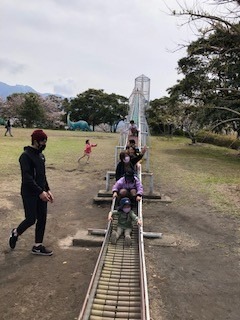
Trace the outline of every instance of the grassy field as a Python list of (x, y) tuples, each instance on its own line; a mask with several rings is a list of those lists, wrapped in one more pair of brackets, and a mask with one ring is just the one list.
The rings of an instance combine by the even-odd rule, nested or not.
[(190, 145), (188, 139), (180, 138), (176, 137), (172, 139), (168, 139), (157, 137), (152, 137), (151, 142), (152, 158), (151, 162), (153, 167), (158, 168), (156, 175), (158, 175), (160, 180), (171, 189), (171, 185), (188, 192), (189, 197), (178, 200), (184, 204), (191, 200), (190, 198), (200, 192), (205, 194), (211, 203), (219, 211), (228, 213), (239, 214), (240, 207), (240, 158), (237, 151), (221, 147), (205, 144)]
[[(237, 151), (220, 147), (204, 144), (189, 145), (190, 140), (176, 137), (170, 139), (158, 137), (150, 137), (150, 170), (154, 172), (154, 180), (161, 185), (161, 188), (165, 188), (169, 190), (173, 188), (186, 191), (190, 196), (199, 193), (204, 193), (211, 203), (221, 212), (239, 214), (240, 182), (240, 158)], [(49, 166), (53, 166), (58, 169), (64, 169), (67, 165), (71, 170), (71, 164), (76, 167), (76, 161), (78, 156), (82, 154), (86, 139), (89, 138), (92, 142), (96, 141), (102, 145), (96, 150), (98, 155), (105, 152), (111, 153), (112, 158), (114, 154), (114, 146), (118, 144), (118, 135), (109, 133), (82, 132), (45, 130), (48, 136), (47, 148), (45, 152)], [(13, 128), (13, 138), (8, 136), (4, 138), (2, 130), (2, 136), (0, 140), (1, 148), (0, 162), (1, 170), (1, 178), (4, 179), (19, 175), (19, 168), (18, 159), (25, 145), (29, 145), (32, 129), (21, 129)], [(190, 201), (190, 197), (178, 199), (179, 203), (185, 204)]]
[[(90, 139), (93, 143), (95, 139), (104, 141), (104, 145), (109, 140), (112, 151), (114, 145), (116, 145), (118, 140), (118, 136), (107, 133), (81, 132), (49, 130), (44, 130), (48, 136), (47, 148), (44, 152), (46, 156), (48, 165), (53, 165), (59, 169), (64, 168), (66, 164), (71, 165), (72, 162), (76, 168), (76, 162), (78, 157), (83, 154), (86, 139)], [(1, 151), (0, 159), (1, 173), (2, 177), (11, 175), (15, 175), (19, 168), (18, 158), (23, 150), (23, 147), (31, 144), (31, 136), (33, 129), (14, 128), (13, 133), (14, 137), (4, 136), (0, 139)], [(102, 148), (100, 152), (105, 152)], [(111, 137), (111, 139), (107, 138)]]

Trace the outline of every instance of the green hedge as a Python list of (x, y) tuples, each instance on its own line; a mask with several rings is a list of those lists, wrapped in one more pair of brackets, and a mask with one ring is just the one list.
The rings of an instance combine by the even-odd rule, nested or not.
[(239, 148), (240, 150), (240, 140), (231, 135), (226, 135), (218, 134), (207, 131), (200, 131), (196, 136), (196, 141), (198, 142), (207, 143), (219, 146), (221, 146), (238, 150)]
[(0, 118), (0, 125), (5, 125), (5, 120), (2, 118)]

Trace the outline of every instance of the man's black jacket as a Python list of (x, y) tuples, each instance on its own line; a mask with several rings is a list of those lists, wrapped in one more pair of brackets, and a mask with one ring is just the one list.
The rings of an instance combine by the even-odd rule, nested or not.
[(21, 193), (23, 196), (27, 196), (40, 195), (44, 191), (48, 191), (49, 189), (48, 183), (46, 178), (45, 167), (45, 158), (43, 154), (36, 149), (30, 146), (26, 146), (28, 147), (24, 147), (24, 151), (21, 155), (19, 159), (21, 171), (22, 178)]

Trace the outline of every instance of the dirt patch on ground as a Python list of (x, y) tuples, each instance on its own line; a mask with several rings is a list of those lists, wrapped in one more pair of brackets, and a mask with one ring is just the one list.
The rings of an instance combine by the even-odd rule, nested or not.
[(217, 190), (220, 190), (218, 191), (226, 196), (226, 198), (230, 199), (232, 203), (236, 206), (240, 208), (240, 185), (238, 184), (234, 184), (230, 185), (224, 184), (226, 185), (217, 186)]
[[(109, 209), (108, 205), (96, 206), (93, 202), (93, 198), (105, 185), (104, 177), (107, 170), (112, 169), (108, 158), (93, 161), (90, 165), (82, 164), (80, 168), (76, 168), (75, 164), (66, 164), (66, 171), (51, 166), (47, 168), (49, 182), (55, 197), (55, 203), (49, 206), (49, 213), (44, 244), (53, 249), (54, 253), (53, 257), (44, 257), (32, 256), (30, 252), (34, 240), (33, 227), (26, 231), (18, 242), (15, 250), (11, 251), (8, 247), (8, 237), (10, 230), (22, 220), (23, 214), (21, 199), (19, 192), (20, 182), (19, 177), (1, 183), (1, 196), (0, 221), (1, 225), (0, 272), (0, 311), (1, 319), (8, 320), (16, 319), (21, 320), (62, 320), (77, 319), (80, 312), (100, 248), (85, 248), (69, 246), (72, 238), (80, 230), (87, 230), (87, 228), (105, 228), (107, 223), (106, 219)], [(238, 217), (219, 215), (216, 211), (201, 194), (195, 194), (190, 206), (179, 206), (177, 202), (167, 205), (156, 203), (144, 203), (144, 231), (163, 232), (163, 239), (145, 239), (145, 250), (148, 276), (151, 316), (153, 320), (204, 320), (239, 320), (240, 309), (239, 300), (240, 295), (239, 264), (240, 225)], [(163, 192), (175, 199), (186, 197), (178, 188), (173, 189), (162, 185)]]

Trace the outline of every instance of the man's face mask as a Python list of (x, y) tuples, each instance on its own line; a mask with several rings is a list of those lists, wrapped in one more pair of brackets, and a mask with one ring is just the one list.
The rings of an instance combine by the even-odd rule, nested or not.
[(46, 142), (43, 143), (45, 144), (41, 144), (39, 141), (38, 143), (38, 148), (39, 152), (42, 152), (46, 147)]

